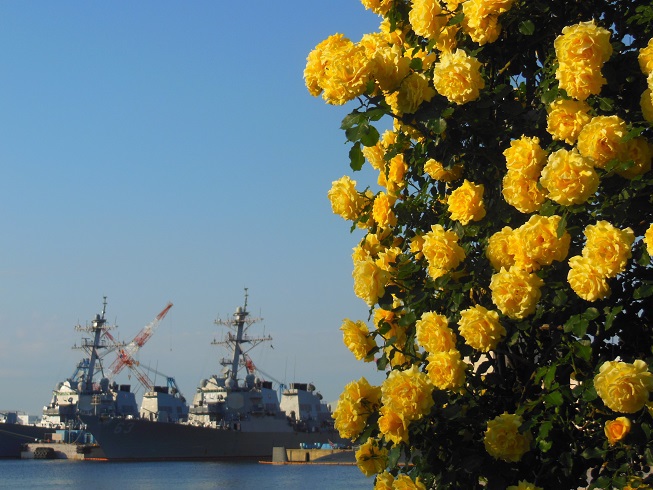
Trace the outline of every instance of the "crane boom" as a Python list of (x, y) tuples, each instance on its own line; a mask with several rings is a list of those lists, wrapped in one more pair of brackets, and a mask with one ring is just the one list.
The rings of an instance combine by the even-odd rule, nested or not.
[(124, 347), (119, 349), (118, 356), (109, 368), (110, 377), (113, 378), (122, 371), (125, 366), (133, 366), (135, 363), (134, 356), (138, 351), (149, 339), (153, 334), (160, 321), (164, 318), (172, 307), (173, 303), (169, 302), (163, 310), (156, 316), (154, 320), (147, 325), (137, 334), (135, 338)]

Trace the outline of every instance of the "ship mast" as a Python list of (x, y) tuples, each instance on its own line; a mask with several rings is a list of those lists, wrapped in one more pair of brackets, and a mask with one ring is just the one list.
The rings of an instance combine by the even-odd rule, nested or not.
[[(263, 319), (259, 318), (250, 317), (247, 310), (248, 288), (244, 288), (245, 292), (245, 298), (243, 307), (238, 307), (231, 320), (226, 320), (217, 319), (214, 323), (217, 325), (223, 325), (235, 331), (235, 335), (229, 331), (223, 341), (213, 341), (212, 344), (217, 345), (227, 345), (233, 352), (233, 357), (230, 359), (223, 358), (220, 363), (225, 367), (230, 366), (229, 377), (234, 383), (234, 387), (237, 380), (238, 371), (240, 363), (245, 364), (247, 360), (246, 354), (259, 343), (272, 340), (271, 336), (253, 338), (246, 335), (247, 330), (255, 323)], [(242, 345), (247, 343), (251, 346), (245, 350)]]
[(93, 340), (84, 337), (81, 348), (90, 353), (90, 356), (86, 370), (86, 375), (83, 380), (83, 393), (93, 393), (93, 380), (95, 373), (95, 368), (96, 364), (101, 357), (98, 350), (107, 347), (100, 341), (105, 329), (106, 320), (105, 318), (107, 302), (107, 297), (103, 296), (103, 307), (101, 315), (97, 314), (91, 325), (83, 327), (80, 324), (75, 327), (77, 331), (85, 331), (93, 334)]

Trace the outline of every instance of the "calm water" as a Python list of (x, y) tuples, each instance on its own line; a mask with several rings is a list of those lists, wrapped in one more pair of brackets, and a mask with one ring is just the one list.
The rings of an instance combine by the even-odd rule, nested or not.
[(116, 490), (141, 489), (145, 490), (182, 489), (212, 489), (265, 490), (269, 489), (354, 490), (373, 488), (373, 478), (367, 478), (354, 466), (316, 465), (272, 465), (253, 463), (197, 462), (117, 463), (58, 460), (0, 460), (0, 489), (35, 489), (98, 490), (109, 489)]

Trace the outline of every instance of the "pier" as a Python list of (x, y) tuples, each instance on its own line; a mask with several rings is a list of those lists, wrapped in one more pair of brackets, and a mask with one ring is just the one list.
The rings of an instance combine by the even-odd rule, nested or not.
[(287, 449), (283, 447), (273, 447), (272, 462), (261, 462), (269, 464), (319, 464), (326, 465), (330, 464), (337, 465), (356, 465), (354, 449)]

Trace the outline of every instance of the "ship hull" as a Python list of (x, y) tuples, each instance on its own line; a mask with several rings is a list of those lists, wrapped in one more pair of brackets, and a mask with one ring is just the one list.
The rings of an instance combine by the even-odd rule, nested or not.
[(272, 459), (273, 447), (300, 448), (300, 444), (317, 444), (342, 441), (335, 431), (324, 432), (270, 431), (252, 431), (220, 429), (176, 423), (154, 422), (142, 419), (103, 418), (96, 416), (81, 416), (83, 421), (103, 450), (108, 460), (123, 461), (136, 460), (140, 461), (209, 460), (247, 459), (264, 461)]
[(23, 445), (27, 443), (32, 443), (38, 440), (43, 440), (47, 434), (53, 433), (54, 429), (36, 426), (16, 424), (6, 424), (0, 424), (0, 458), (20, 458)]

